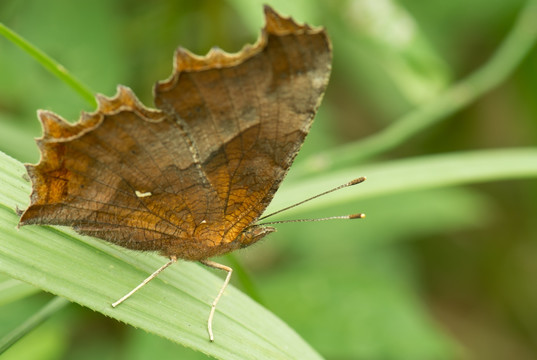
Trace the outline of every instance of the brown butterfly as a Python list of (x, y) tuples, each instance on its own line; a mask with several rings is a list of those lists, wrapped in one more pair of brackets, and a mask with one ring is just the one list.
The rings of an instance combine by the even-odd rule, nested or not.
[(265, 6), (266, 25), (254, 46), (247, 45), (239, 53), (229, 54), (215, 48), (202, 58), (180, 48), (175, 53), (174, 70), (169, 79), (157, 83), (154, 89), (156, 109), (145, 108), (127, 87), (119, 86), (115, 98), (98, 97), (98, 110), (92, 113), (84, 113), (76, 124), (71, 125), (56, 114), (46, 111), (38, 112), (44, 134), (37, 141), (42, 158), (37, 165), (26, 165), (33, 184), (31, 203), (21, 217), (19, 225), (38, 224), (69, 225), (80, 233), (97, 237), (130, 249), (158, 252), (171, 260), (113, 306), (117, 305), (179, 258), (202, 263), (228, 272), (224, 285), (213, 303), (208, 322), (208, 331), (213, 341), (212, 322), (216, 304), (231, 276), (232, 269), (207, 259), (251, 245), (276, 229), (256, 224), (290, 167), (308, 132), (328, 82), (331, 66), (331, 46), (325, 30), (295, 23), (292, 19), (282, 17), (269, 7)]

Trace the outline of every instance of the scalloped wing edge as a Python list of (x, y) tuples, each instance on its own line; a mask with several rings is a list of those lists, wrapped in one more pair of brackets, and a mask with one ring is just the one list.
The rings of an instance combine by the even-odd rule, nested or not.
[(265, 25), (261, 30), (260, 36), (254, 44), (246, 44), (240, 51), (233, 53), (229, 53), (215, 46), (204, 56), (197, 55), (182, 47), (178, 47), (174, 54), (172, 74), (166, 79), (157, 82), (154, 88), (154, 94), (157, 88), (162, 91), (174, 86), (181, 72), (196, 72), (213, 69), (236, 66), (257, 54), (263, 51), (267, 44), (269, 34), (280, 36), (291, 34), (316, 34), (325, 31), (324, 27), (315, 27), (311, 26), (306, 23), (300, 24), (294, 21), (292, 17), (286, 17), (282, 16), (269, 6), (264, 4)]
[[(293, 17), (284, 17), (280, 15), (268, 5), (264, 5), (265, 25), (256, 43), (252, 45), (247, 44), (237, 53), (228, 53), (216, 47), (212, 48), (205, 56), (196, 55), (180, 46), (174, 53), (174, 70), (168, 79), (157, 82), (156, 86), (165, 87), (173, 85), (182, 71), (200, 71), (209, 69), (234, 66), (262, 51), (266, 47), (269, 34), (278, 35), (310, 33), (317, 33), (325, 31), (323, 27), (313, 27), (305, 23), (301, 25), (294, 21)], [(106, 115), (114, 115), (121, 111), (132, 111), (149, 121), (157, 122), (162, 120), (165, 116), (161, 110), (149, 108), (142, 104), (130, 88), (122, 85), (118, 85), (116, 94), (110, 98), (100, 94), (95, 94), (98, 105), (96, 112), (82, 112), (78, 121), (72, 124), (53, 112), (45, 110), (38, 110), (38, 117), (42, 125), (43, 135), (35, 140), (41, 150), (44, 143), (69, 141), (86, 133), (98, 127)]]
[(39, 143), (61, 142), (68, 141), (78, 137), (94, 129), (99, 126), (106, 116), (114, 115), (122, 111), (131, 111), (135, 113), (149, 121), (161, 121), (165, 116), (160, 110), (152, 109), (147, 107), (141, 103), (131, 89), (122, 85), (118, 85), (116, 94), (110, 98), (100, 94), (95, 95), (98, 105), (97, 110), (90, 113), (86, 112), (82, 112), (78, 121), (72, 124), (53, 112), (45, 110), (38, 110), (37, 114), (42, 126), (43, 135), (35, 140)]

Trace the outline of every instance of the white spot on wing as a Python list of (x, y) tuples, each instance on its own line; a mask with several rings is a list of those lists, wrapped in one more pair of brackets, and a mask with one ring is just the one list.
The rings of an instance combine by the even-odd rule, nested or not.
[(137, 190), (135, 190), (135, 192), (136, 196), (140, 198), (147, 197), (151, 196), (153, 194), (150, 192), (141, 192)]

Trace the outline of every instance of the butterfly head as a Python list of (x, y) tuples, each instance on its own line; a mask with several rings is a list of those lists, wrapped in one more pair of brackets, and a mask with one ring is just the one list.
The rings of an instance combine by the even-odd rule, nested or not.
[(239, 235), (233, 242), (237, 244), (237, 248), (244, 248), (249, 246), (258, 241), (270, 233), (271, 233), (277, 230), (273, 227), (263, 226), (258, 225), (254, 225), (247, 228), (242, 232)]

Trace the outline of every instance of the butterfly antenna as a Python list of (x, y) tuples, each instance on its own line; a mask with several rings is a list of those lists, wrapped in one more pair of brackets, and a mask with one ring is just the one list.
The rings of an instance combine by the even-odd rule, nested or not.
[[(299, 202), (277, 211), (264, 216), (257, 220), (262, 220), (298, 206), (315, 199), (341, 189), (361, 183), (365, 181), (367, 177), (363, 176), (351, 181), (347, 183), (343, 184), (324, 192), (311, 197)], [(327, 220), (340, 219), (351, 219), (364, 218), (365, 214), (356, 214), (341, 216), (325, 217), (327, 218), (309, 219), (287, 220), (280, 221), (268, 222), (257, 224), (259, 225), (276, 224), (280, 223), (297, 222), (323, 221)]]

